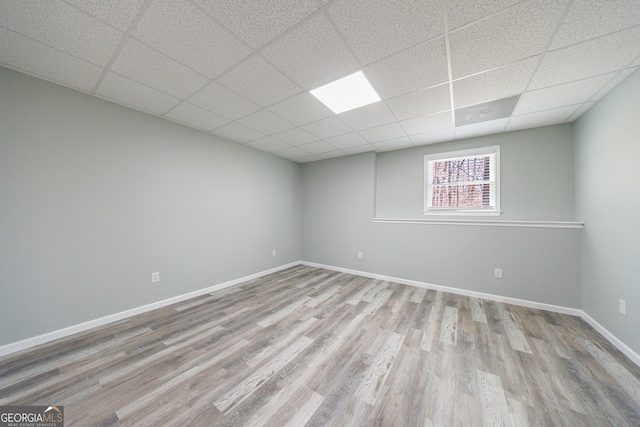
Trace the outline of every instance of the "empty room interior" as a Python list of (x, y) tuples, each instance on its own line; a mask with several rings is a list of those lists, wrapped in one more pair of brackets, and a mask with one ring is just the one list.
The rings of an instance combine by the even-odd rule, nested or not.
[(640, 190), (635, 185), (640, 155), (640, 8), (639, 0), (266, 0), (0, 0), (0, 413), (18, 406), (55, 408), (68, 426), (376, 426), (640, 426)]

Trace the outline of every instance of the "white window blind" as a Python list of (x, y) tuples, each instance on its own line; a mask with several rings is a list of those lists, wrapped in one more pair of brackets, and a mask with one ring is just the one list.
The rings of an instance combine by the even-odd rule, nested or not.
[(425, 156), (425, 214), (432, 213), (454, 213), (458, 212), (471, 214), (476, 213), (499, 213), (499, 146), (478, 149), (429, 155)]

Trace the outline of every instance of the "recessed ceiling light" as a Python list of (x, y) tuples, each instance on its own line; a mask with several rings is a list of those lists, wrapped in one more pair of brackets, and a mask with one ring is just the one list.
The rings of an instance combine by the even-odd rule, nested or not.
[(376, 102), (382, 100), (380, 98), (362, 72), (362, 70), (318, 88), (309, 92), (337, 114)]

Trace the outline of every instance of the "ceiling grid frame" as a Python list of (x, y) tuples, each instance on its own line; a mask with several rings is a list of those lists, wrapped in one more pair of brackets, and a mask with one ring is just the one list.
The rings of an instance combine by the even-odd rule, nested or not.
[[(212, 8), (198, 0), (140, 0), (133, 2), (90, 0), (49, 0), (46, 4), (33, 0), (0, 0), (0, 65), (172, 121), (301, 163), (369, 151), (379, 152), (494, 133), (571, 122), (579, 118), (605, 94), (640, 67), (640, 1), (631, 0), (592, 4), (587, 0), (463, 0), (409, 0), (400, 4), (379, 0), (282, 0), (243, 7), (228, 0), (220, 0)], [(305, 49), (293, 34), (306, 34), (300, 29), (322, 16), (325, 36), (339, 40), (357, 69), (348, 71), (326, 57), (307, 55), (306, 68), (321, 60), (328, 77), (340, 78), (359, 70), (377, 72), (375, 91), (385, 93), (378, 107), (364, 107), (337, 115), (327, 112), (293, 76), (296, 65), (295, 52), (275, 51), (288, 62), (285, 68), (266, 53), (288, 38), (296, 49)], [(140, 23), (161, 5), (180, 11), (181, 5), (204, 19), (198, 25), (210, 25), (211, 35), (244, 46), (237, 60), (210, 77), (197, 70), (205, 63), (191, 54), (178, 54), (175, 41), (189, 33), (171, 25), (179, 20), (170, 16), (161, 19), (168, 26), (155, 28), (154, 47), (135, 36)], [(483, 122), (455, 128), (455, 108), (471, 100), (480, 104), (496, 100), (512, 89), (522, 95), (513, 114), (504, 121)], [(454, 46), (474, 34), (486, 34), (503, 52), (485, 63), (494, 65), (480, 69), (472, 64), (463, 65), (472, 72), (456, 76), (456, 64), (473, 61), (477, 52), (459, 58), (462, 45)], [(533, 36), (538, 44), (544, 35), (546, 43), (539, 54), (525, 56), (507, 41), (496, 41), (497, 33), (488, 32), (487, 25), (497, 24), (495, 31), (518, 35), (520, 45)], [(562, 76), (560, 50), (598, 62), (612, 57), (615, 62), (591, 65)], [(514, 23), (537, 22), (541, 19), (554, 19), (535, 35), (519, 32)], [(73, 27), (77, 34), (44, 18), (47, 10), (68, 21), (73, 16), (82, 17)], [(137, 42), (160, 62), (143, 63), (130, 53)], [(204, 39), (188, 41), (196, 49), (209, 49), (207, 58), (215, 58), (224, 46), (203, 46)], [(445, 65), (422, 55), (419, 61), (410, 61), (412, 54), (437, 55), (439, 43), (443, 44)], [(520, 74), (510, 87), (500, 91), (501, 81), (511, 70)], [(524, 115), (517, 108), (534, 95), (540, 107), (529, 102)], [(443, 83), (449, 92), (446, 103), (437, 96)], [(239, 27), (238, 22), (257, 22), (264, 27)], [(543, 100), (555, 92), (565, 94), (566, 99)], [(109, 44), (99, 42), (101, 30), (111, 38)], [(202, 75), (190, 83), (170, 80)], [(348, 16), (333, 16), (330, 10), (347, 10)], [(167, 67), (163, 78), (142, 77), (164, 72), (157, 67)], [(534, 5), (548, 6), (548, 12), (536, 13)], [(243, 79), (252, 79), (254, 88), (248, 91)], [(436, 75), (421, 87), (420, 77)], [(125, 51), (129, 50), (127, 67), (122, 68)], [(603, 22), (602, 29), (591, 28), (593, 22)], [(530, 71), (530, 61), (538, 56), (536, 66)], [(316, 52), (332, 52), (326, 44)], [(267, 36), (255, 31), (269, 27)], [(263, 77), (247, 74), (267, 72)], [(260, 11), (261, 15), (240, 15)], [(92, 53), (92, 43), (100, 50)], [(433, 83), (446, 76), (446, 82)]]

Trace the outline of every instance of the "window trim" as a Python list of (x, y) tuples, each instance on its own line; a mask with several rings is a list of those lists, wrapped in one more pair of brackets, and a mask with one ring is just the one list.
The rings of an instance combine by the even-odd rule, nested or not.
[[(476, 216), (498, 216), (502, 214), (500, 207), (500, 145), (470, 149), (431, 154), (424, 155), (423, 197), (423, 215)], [(490, 154), (495, 155), (495, 183), (494, 187), (495, 205), (494, 209), (444, 208), (429, 208), (429, 191), (430, 187), (429, 182), (429, 162), (439, 160), (451, 158), (473, 156), (488, 155)]]

